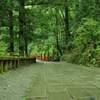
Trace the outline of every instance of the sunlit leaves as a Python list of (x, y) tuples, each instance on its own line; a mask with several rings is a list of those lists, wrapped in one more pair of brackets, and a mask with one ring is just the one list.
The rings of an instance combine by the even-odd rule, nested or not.
[(99, 39), (100, 41), (100, 39), (98, 38), (99, 34), (98, 30), (99, 32), (98, 27), (98, 22), (94, 20), (91, 18), (83, 18), (80, 24), (80, 25), (76, 31), (76, 35), (74, 39), (74, 42), (76, 46), (80, 46), (83, 50), (84, 46), (88, 45), (88, 42), (89, 44), (92, 40), (93, 41), (97, 44), (100, 42), (98, 40), (98, 43), (96, 39)]
[(3, 55), (8, 55), (6, 54), (7, 52), (8, 46), (5, 42), (1, 41), (0, 44), (0, 56)]

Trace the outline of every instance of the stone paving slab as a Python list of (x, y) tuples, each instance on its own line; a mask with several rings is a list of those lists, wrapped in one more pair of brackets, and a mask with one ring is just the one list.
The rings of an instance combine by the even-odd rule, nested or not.
[(50, 83), (59, 83), (61, 81), (54, 79), (48, 79), (47, 82)]
[(69, 84), (74, 82), (70, 80), (66, 80), (62, 79), (61, 81), (60, 79), (58, 80), (62, 83), (66, 83), (64, 84), (68, 83)]
[(50, 80), (58, 80), (58, 78), (56, 77), (50, 76), (52, 77), (48, 76), (50, 77), (47, 76), (47, 81)]
[(91, 86), (87, 85), (81, 86), (83, 88), (96, 88), (96, 86), (90, 85)]
[(100, 81), (91, 81), (90, 83), (94, 85), (100, 85)]
[(93, 84), (86, 82), (88, 83), (76, 83), (77, 85), (82, 86), (87, 86), (94, 87), (94, 85), (91, 85)]
[(91, 92), (88, 93), (90, 93), (95, 97), (99, 99), (100, 100), (100, 92), (96, 92), (95, 91)]
[(63, 78), (57, 78), (62, 81), (66, 80), (67, 81), (71, 81), (69, 80), (71, 79), (67, 78), (61, 77)]
[(83, 89), (79, 88), (68, 88), (68, 92), (75, 98), (84, 97), (91, 97), (91, 96), (87, 91), (86, 93)]
[(62, 85), (62, 83), (47, 83), (48, 86), (57, 85)]
[(40, 99), (35, 99), (29, 98), (26, 100), (48, 100), (44, 98)]
[(28, 99), (39, 99), (46, 98), (46, 88), (42, 86), (40, 87), (35, 87), (33, 86), (30, 90), (27, 96)]
[(91, 98), (76, 98), (73, 100), (97, 100), (99, 99)]
[(96, 81), (96, 79), (91, 77), (80, 77), (83, 79), (87, 81)]
[(84, 88), (86, 91), (91, 92), (100, 92), (100, 89), (96, 88)]
[(37, 78), (36, 81), (45, 81), (47, 79), (43, 78)]
[(47, 79), (53, 78), (58, 79), (55, 75), (47, 75)]
[(79, 86), (75, 84), (72, 83), (68, 84), (67, 83), (62, 85), (66, 88), (79, 88)]
[[(57, 62), (43, 62), (42, 60), (43, 65), (42, 63), (41, 68), (42, 69), (38, 74), (36, 79), (34, 81), (33, 86), (30, 90), (28, 95), (27, 96), (27, 100), (99, 100), (100, 98), (100, 87), (99, 89), (100, 84), (100, 80), (98, 76), (98, 75), (100, 76), (99, 72), (95, 72), (94, 69), (83, 67), (85, 66), (80, 66), (72, 64), (71, 64), (64, 62), (65, 63)], [(41, 63), (41, 62), (42, 61), (38, 62)]]
[(88, 83), (86, 81), (79, 79), (80, 80), (75, 79), (77, 80), (74, 79), (74, 82), (77, 83), (85, 83), (83, 84)]
[(67, 78), (67, 76), (63, 74), (59, 75), (56, 76), (59, 78)]
[(95, 85), (96, 87), (100, 89), (100, 85)]
[(48, 88), (50, 93), (51, 92), (56, 92), (61, 91), (65, 91), (65, 90), (62, 85), (57, 84), (59, 85), (55, 84), (57, 85), (51, 84), (49, 84)]
[(72, 100), (72, 99), (69, 94), (68, 96), (68, 93), (64, 92), (51, 92), (49, 93), (50, 97), (49, 95), (49, 100)]
[(35, 81), (33, 84), (34, 88), (36, 85), (36, 87), (41, 86), (46, 86), (46, 81)]

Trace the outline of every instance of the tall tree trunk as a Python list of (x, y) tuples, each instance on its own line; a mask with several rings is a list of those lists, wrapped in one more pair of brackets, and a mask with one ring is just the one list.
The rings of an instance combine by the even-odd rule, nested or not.
[(19, 49), (20, 51), (19, 52), (20, 56), (24, 56), (24, 43), (25, 45), (24, 40), (24, 35), (23, 31), (24, 19), (23, 20), (24, 16), (24, 0), (20, 0), (22, 1), (19, 1), (20, 5), (19, 16)]
[(62, 56), (62, 52), (60, 48), (60, 45), (58, 45), (58, 50)]
[(70, 38), (69, 26), (68, 15), (68, 6), (66, 6), (65, 9), (65, 31), (66, 41), (66, 45), (67, 45)]
[[(27, 58), (28, 56), (28, 47), (27, 34), (26, 33), (27, 31), (25, 27), (25, 39), (24, 37), (25, 41), (25, 52)], [(25, 24), (26, 26), (26, 23)]]
[[(97, 10), (96, 11), (96, 19), (98, 22), (100, 14), (100, 10)], [(96, 6), (97, 9), (100, 8), (100, 1), (99, 0), (95, 0)]]
[[(26, 33), (26, 27), (25, 29), (25, 34), (24, 32), (25, 36), (24, 38), (25, 40), (25, 52), (27, 58), (28, 56), (28, 46)], [(23, 24), (26, 25), (26, 24), (27, 23)]]
[[(79, 0), (75, 0), (76, 4), (75, 5), (75, 24), (74, 28), (77, 29), (78, 28), (79, 16), (79, 9), (78, 11), (79, 7)], [(83, 2), (83, 1), (82, 0), (82, 2)], [(82, 11), (81, 10), (81, 12), (82, 12)]]
[[(27, 31), (26, 27), (25, 28), (24, 30), (24, 34), (25, 46), (25, 53), (27, 58), (28, 56), (28, 50), (27, 45), (28, 47), (27, 38), (27, 33), (26, 35)], [(24, 27), (25, 25), (26, 26), (26, 23), (24, 20)], [(25, 15), (26, 15), (24, 11), (24, 18), (25, 20)]]
[(28, 47), (27, 43), (27, 39), (25, 37), (25, 53), (27, 58), (28, 56), (28, 50), (27, 45)]
[(57, 28), (56, 31), (56, 35), (57, 47), (57, 58), (58, 56), (58, 19), (56, 14), (56, 24)]
[(13, 14), (12, 9), (10, 12), (9, 10), (10, 20), (10, 57), (14, 51), (14, 47), (13, 34)]

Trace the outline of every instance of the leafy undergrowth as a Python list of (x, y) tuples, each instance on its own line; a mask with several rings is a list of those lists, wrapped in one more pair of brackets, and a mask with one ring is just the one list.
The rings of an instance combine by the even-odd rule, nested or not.
[[(60, 58), (62, 59), (60, 60), (68, 61), (66, 62), (73, 63), (86, 66), (89, 67), (95, 68), (96, 67), (100, 67), (100, 37), (99, 39), (100, 35), (100, 26), (98, 22), (99, 21), (97, 21), (92, 18), (82, 18), (78, 27), (75, 31), (74, 33), (74, 37), (73, 41), (71, 40), (69, 40), (73, 42), (72, 43), (68, 45), (68, 44), (66, 45), (70, 47), (66, 49), (69, 50), (69, 54), (68, 52)], [(72, 45), (73, 43), (74, 47)]]
[(98, 45), (97, 48), (98, 49), (89, 49), (89, 48), (82, 53), (78, 51), (79, 52), (73, 52), (68, 54), (68, 53), (62, 56), (60, 60), (63, 61), (67, 61), (65, 62), (72, 63), (82, 65), (89, 67), (94, 68), (100, 67), (100, 51), (99, 53), (100, 49)]

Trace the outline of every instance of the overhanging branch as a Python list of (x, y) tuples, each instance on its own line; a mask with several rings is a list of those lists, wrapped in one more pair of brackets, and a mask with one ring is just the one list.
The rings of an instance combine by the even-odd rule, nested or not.
[(63, 5), (59, 3), (55, 3), (45, 2), (41, 2), (39, 3), (35, 3), (25, 4), (25, 6), (32, 5)]

